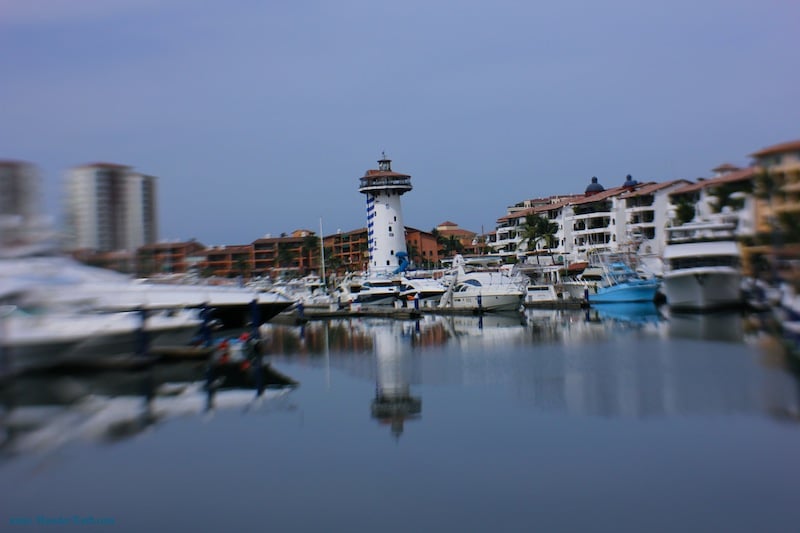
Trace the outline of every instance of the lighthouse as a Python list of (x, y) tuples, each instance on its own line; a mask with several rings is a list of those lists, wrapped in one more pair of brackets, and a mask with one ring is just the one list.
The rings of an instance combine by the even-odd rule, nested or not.
[(392, 171), (391, 162), (383, 153), (378, 163), (378, 169), (367, 170), (365, 174), (360, 180), (359, 192), (366, 195), (367, 228), (368, 232), (369, 266), (369, 276), (399, 274), (409, 265), (405, 239), (405, 229), (402, 217), (401, 196), (412, 189), (410, 175), (402, 174)]

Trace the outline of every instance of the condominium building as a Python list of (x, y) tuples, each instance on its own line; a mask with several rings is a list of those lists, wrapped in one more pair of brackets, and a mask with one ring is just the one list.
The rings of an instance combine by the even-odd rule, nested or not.
[(23, 161), (0, 160), (0, 216), (6, 217), (11, 216), (23, 218), (31, 218), (40, 214), (40, 188), (39, 175), (34, 165)]
[(93, 163), (72, 168), (66, 175), (66, 204), (67, 248), (71, 250), (86, 250), (101, 252), (124, 250), (132, 252), (141, 246), (157, 242), (158, 236), (156, 178), (136, 172), (129, 166), (107, 163)]
[(35, 230), (41, 218), (40, 209), (40, 178), (37, 170), (32, 164), (20, 161), (0, 160), (0, 244), (11, 244), (29, 240), (30, 233)]
[(752, 154), (759, 179), (759, 194), (763, 199), (759, 215), (759, 226), (766, 231), (771, 231), (771, 226), (781, 225), (781, 219), (797, 221), (800, 216), (800, 140), (767, 147)]
[(745, 250), (747, 256), (750, 256), (754, 271), (757, 270), (758, 257), (767, 258), (770, 264), (771, 274), (792, 282), (800, 288), (800, 139), (767, 147), (751, 154), (755, 168), (755, 235), (752, 246)]
[[(677, 180), (661, 183), (652, 182), (640, 183), (627, 176), (625, 182), (620, 186), (607, 189), (594, 177), (582, 195), (561, 195), (534, 201), (525, 209), (509, 208), (508, 213), (499, 219), (496, 231), (491, 237), (489, 244), (493, 251), (502, 255), (523, 255), (543, 248), (562, 256), (570, 256), (575, 259), (585, 256), (591, 250), (600, 248), (613, 249), (624, 249), (649, 254), (660, 254), (665, 240), (664, 230), (670, 207), (669, 192), (688, 184), (687, 180)], [(552, 223), (555, 231), (549, 239), (540, 238), (535, 242), (524, 242), (527, 222), (529, 216), (540, 217)]]

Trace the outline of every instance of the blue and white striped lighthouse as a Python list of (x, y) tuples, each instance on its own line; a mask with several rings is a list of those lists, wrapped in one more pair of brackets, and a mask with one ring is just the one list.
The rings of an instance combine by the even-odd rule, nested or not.
[(402, 217), (401, 196), (412, 189), (410, 176), (391, 171), (391, 161), (383, 154), (378, 162), (379, 166), (377, 170), (368, 170), (360, 180), (359, 192), (366, 194), (367, 223), (369, 252), (369, 275), (387, 275), (403, 271), (408, 266), (408, 257), (405, 236), (405, 229)]

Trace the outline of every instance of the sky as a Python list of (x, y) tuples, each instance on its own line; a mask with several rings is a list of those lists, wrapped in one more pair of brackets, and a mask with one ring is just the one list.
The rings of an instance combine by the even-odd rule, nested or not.
[(359, 179), (385, 152), (395, 171), (412, 175), (413, 190), (403, 197), (404, 225), (428, 231), (447, 220), (474, 232), (491, 231), (508, 206), (529, 198), (583, 192), (593, 175), (606, 187), (621, 185), (628, 173), (641, 182), (708, 176), (718, 163), (749, 164), (749, 154), (769, 145), (800, 139), (800, 30), (800, 2), (793, 0), (563, 0), (555, 1), (309, 0), (0, 0), (0, 158), (25, 160), (37, 165), (42, 178), (44, 210), (60, 220), (64, 173), (73, 166), (98, 161), (129, 165), (158, 179), (160, 237), (165, 240), (197, 239), (207, 245), (248, 243), (260, 237), (307, 229), (327, 234), (366, 227), (365, 197), (358, 192)]

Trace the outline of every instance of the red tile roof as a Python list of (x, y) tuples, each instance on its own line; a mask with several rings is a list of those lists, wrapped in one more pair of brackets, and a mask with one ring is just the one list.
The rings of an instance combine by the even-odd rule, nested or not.
[(672, 186), (682, 182), (686, 184), (692, 184), (687, 180), (680, 179), (676, 180), (672, 180), (667, 182), (652, 182), (638, 185), (634, 190), (625, 193), (619, 196), (623, 199), (651, 194), (655, 192)]
[(800, 140), (793, 141), (787, 142), (768, 147), (751, 154), (751, 156), (756, 158), (779, 153), (787, 152), (800, 151)]
[(618, 186), (591, 194), (568, 202), (569, 204), (578, 205), (591, 203), (601, 201), (620, 194), (624, 191), (631, 190), (626, 187)]
[(439, 230), (439, 234), (443, 236), (455, 236), (472, 237), (478, 234), (477, 233), (464, 229), (459, 228), (457, 229), (443, 230)]
[(712, 169), (712, 172), (723, 172), (740, 170), (740, 167), (738, 167), (732, 164), (728, 163), (724, 163)]
[(0, 167), (14, 167), (29, 166), (33, 166), (32, 163), (26, 162), (27, 161), (15, 160), (6, 159), (4, 160), (0, 160)]
[(726, 183), (741, 181), (751, 179), (755, 176), (756, 171), (754, 167), (750, 167), (736, 171), (728, 173), (721, 176), (702, 180), (677, 189), (671, 192), (670, 195), (678, 194), (682, 194), (696, 191)]
[(98, 168), (121, 169), (125, 169), (132, 168), (128, 165), (122, 165), (113, 163), (105, 162), (92, 162), (94, 163), (89, 163), (76, 166), (75, 168)]
[(362, 178), (377, 178), (384, 177), (405, 178), (409, 178), (412, 176), (392, 171), (372, 170), (367, 170)]

